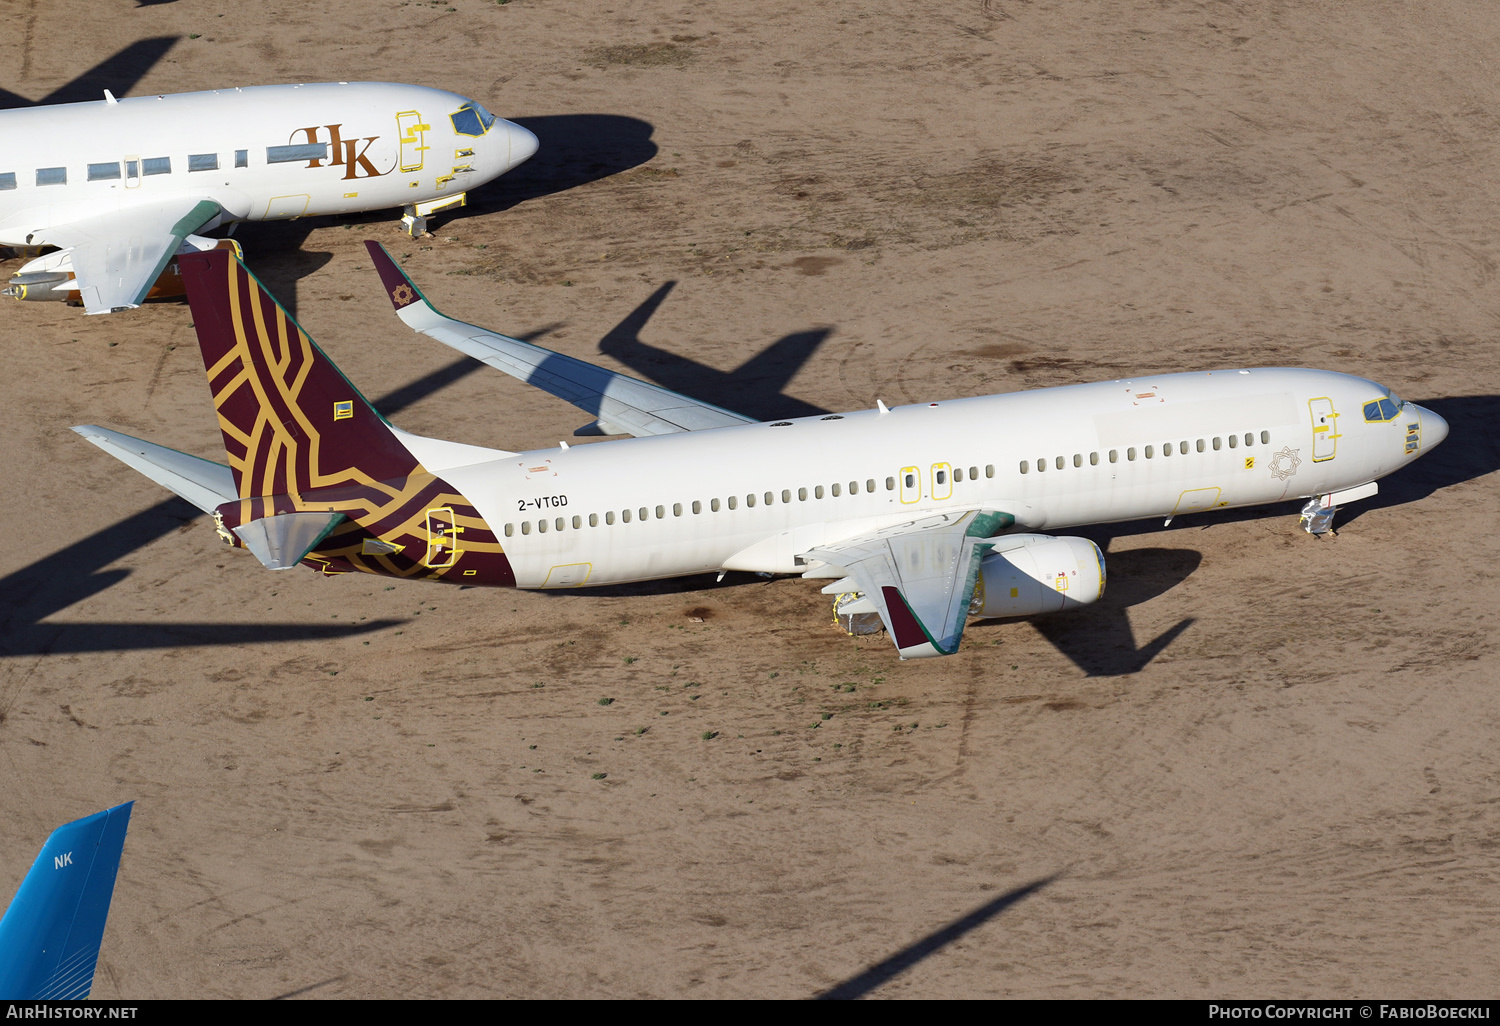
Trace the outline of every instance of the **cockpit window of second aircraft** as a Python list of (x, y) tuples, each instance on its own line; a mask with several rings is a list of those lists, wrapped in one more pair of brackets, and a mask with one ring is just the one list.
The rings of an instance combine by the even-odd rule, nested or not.
[(478, 103), (468, 103), (450, 115), (455, 131), (461, 135), (481, 136), (486, 133), (497, 118)]

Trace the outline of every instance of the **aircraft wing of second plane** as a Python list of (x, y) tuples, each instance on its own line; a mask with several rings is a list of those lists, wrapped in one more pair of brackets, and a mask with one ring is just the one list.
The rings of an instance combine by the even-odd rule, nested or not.
[(70, 251), (76, 283), (87, 313), (96, 314), (139, 306), (183, 241), (221, 213), (218, 203), (191, 196), (180, 196), (157, 202), (145, 203), (80, 219), (51, 230), (48, 241)]

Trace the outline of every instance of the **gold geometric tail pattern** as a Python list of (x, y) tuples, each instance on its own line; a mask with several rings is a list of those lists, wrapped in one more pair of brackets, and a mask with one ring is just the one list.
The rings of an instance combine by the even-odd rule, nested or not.
[(218, 512), (227, 528), (288, 511), (337, 511), (347, 518), (303, 561), (330, 573), (352, 570), (402, 577), (417, 576), (469, 584), (514, 585), (514, 576), (496, 536), (470, 502), (451, 485), (423, 469), (375, 410), (231, 252), (214, 251), (184, 256), (180, 261), (208, 378), (239, 499), (221, 506)]

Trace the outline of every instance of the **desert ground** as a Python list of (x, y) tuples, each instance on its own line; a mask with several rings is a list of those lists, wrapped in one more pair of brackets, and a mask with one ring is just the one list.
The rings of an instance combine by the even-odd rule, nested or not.
[(1500, 754), (1497, 489), (1500, 11), (1492, 3), (964, 2), (594, 0), (272, 3), (5, 0), (0, 52), (8, 105), (291, 81), (395, 80), (452, 88), (535, 130), (542, 150), (416, 241), (400, 235), (396, 212), (241, 226), (247, 261), (366, 395), (407, 430), (511, 449), (556, 445), (590, 417), (411, 332), (392, 316), (360, 242), (384, 240), (443, 311), (765, 418), (1189, 369), (1292, 364), (1364, 374), (1443, 414), (1451, 437), (1315, 539), (1298, 530), (1295, 504), (1087, 530), (1107, 550), (1111, 586), (1096, 608), (1047, 620), (972, 623), (957, 657), (903, 664), (887, 638), (842, 636), (815, 582), (732, 575), (559, 595), (265, 571), (189, 507), (67, 430), (91, 421), (219, 460), (223, 453), (186, 305), (174, 300), (103, 318), (57, 304), (0, 303), (6, 486), (0, 494), (0, 897), (9, 896), (52, 827), (126, 799), (136, 801), (93, 993), (97, 997), (1495, 997), (1500, 946)]

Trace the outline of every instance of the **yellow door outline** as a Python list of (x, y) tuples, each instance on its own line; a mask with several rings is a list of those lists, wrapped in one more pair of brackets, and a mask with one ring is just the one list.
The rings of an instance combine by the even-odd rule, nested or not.
[(1210, 509), (1220, 505), (1222, 490), (1219, 486), (1186, 490), (1182, 492), (1177, 503), (1172, 512), (1172, 516)]
[(430, 131), (430, 125), (422, 123), (421, 115), (414, 110), (396, 113), (398, 127), (399, 153), (399, 170), (404, 173), (420, 171), (423, 167), (428, 147), (425, 142), (425, 132)]
[(950, 464), (944, 463), (936, 463), (931, 466), (932, 479), (931, 486), (931, 496), (934, 501), (946, 500), (952, 497), (952, 469)]
[(572, 587), (584, 587), (591, 574), (593, 564), (586, 562), (582, 563), (558, 565), (552, 567), (542, 587), (546, 589)]
[(291, 195), (273, 197), (268, 203), (264, 219), (291, 219), (302, 216), (306, 211), (310, 203), (310, 194), (293, 194)]
[(1312, 462), (1321, 462), (1333, 459), (1336, 454), (1337, 439), (1341, 437), (1336, 424), (1339, 416), (1330, 397), (1315, 397), (1308, 401), (1311, 420), (1313, 444), (1312, 449)]
[(900, 487), (900, 501), (904, 504), (913, 504), (920, 501), (922, 492), (920, 469), (914, 465), (901, 468)]
[(435, 507), (427, 510), (426, 518), (429, 543), (428, 550), (424, 563), (430, 568), (439, 569), (453, 566), (462, 553), (458, 540), (464, 529), (458, 525), (451, 507)]

